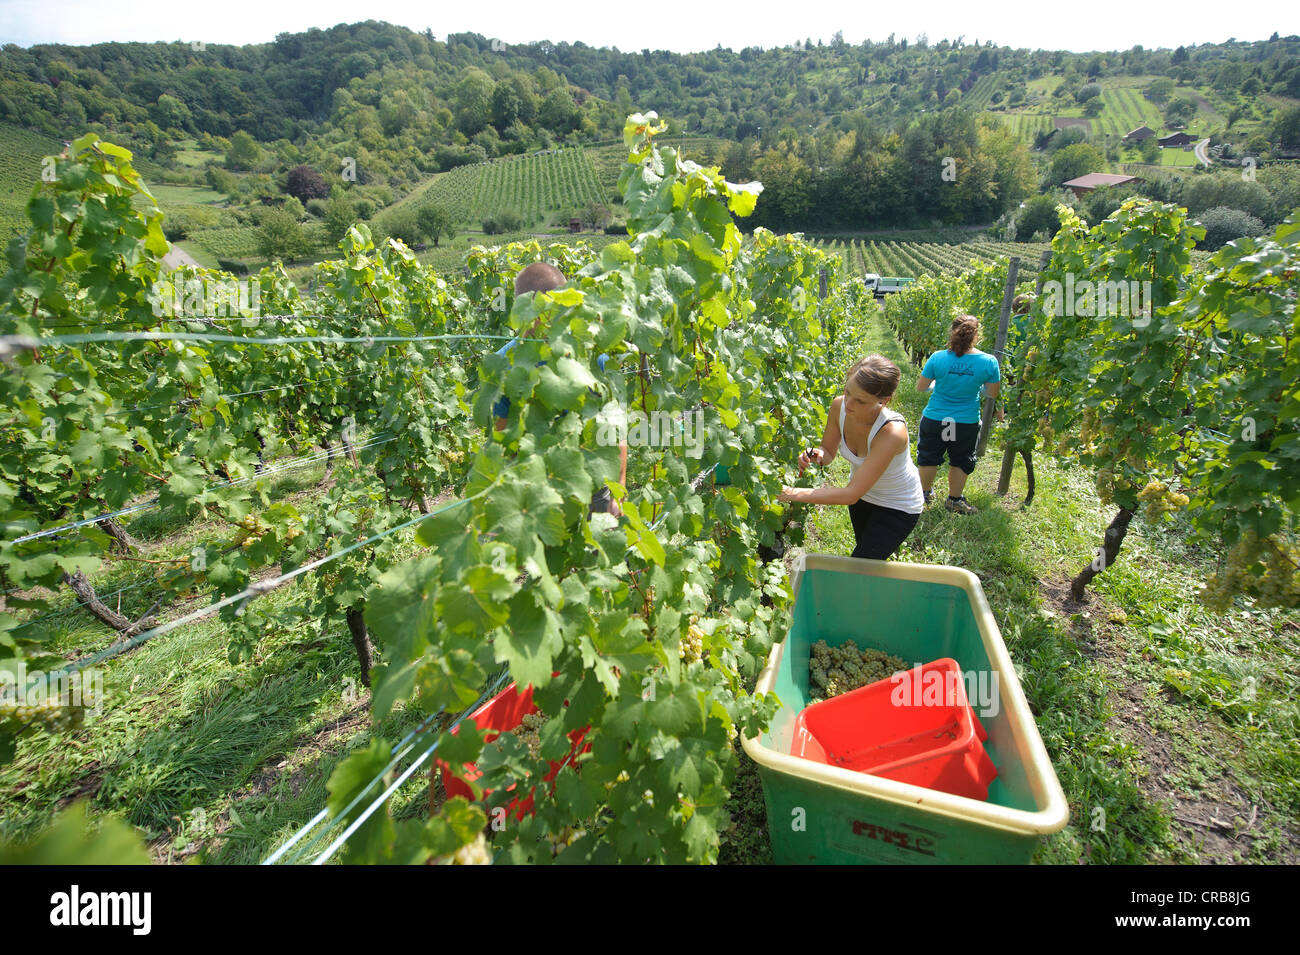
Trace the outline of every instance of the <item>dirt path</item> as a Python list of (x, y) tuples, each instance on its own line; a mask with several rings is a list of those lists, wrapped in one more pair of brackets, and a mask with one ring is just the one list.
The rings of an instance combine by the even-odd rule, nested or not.
[(182, 265), (187, 265), (197, 268), (202, 268), (201, 264), (196, 260), (187, 252), (176, 244), (172, 244), (169, 252), (165, 255), (163, 260), (169, 269), (174, 269)]

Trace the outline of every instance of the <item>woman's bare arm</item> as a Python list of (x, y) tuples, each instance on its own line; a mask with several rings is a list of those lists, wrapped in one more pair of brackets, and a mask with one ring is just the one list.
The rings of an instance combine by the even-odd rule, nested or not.
[(879, 479), (895, 456), (908, 450), (908, 439), (906, 425), (899, 421), (884, 424), (877, 433), (866, 458), (846, 487), (825, 486), (813, 489), (803, 488), (785, 488), (777, 500), (815, 504), (852, 504), (861, 498)]
[[(841, 438), (838, 422), (838, 414), (840, 403), (844, 400), (841, 396), (834, 399), (828, 411), (828, 416), (821, 444), (818, 446), (822, 452), (819, 462), (823, 466), (829, 465), (836, 457)], [(811, 461), (806, 452), (800, 454), (799, 463), (801, 473)]]

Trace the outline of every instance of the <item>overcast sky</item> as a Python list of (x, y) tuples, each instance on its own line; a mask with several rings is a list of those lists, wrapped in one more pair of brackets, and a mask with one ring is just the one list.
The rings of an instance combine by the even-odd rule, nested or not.
[(1300, 34), (1300, 3), (1224, 3), (1219, 0), (1181, 0), (1174, 4), (1109, 0), (1070, 4), (1047, 0), (975, 3), (970, 0), (927, 0), (887, 3), (801, 3), (790, 0), (708, 0), (697, 4), (595, 0), (432, 3), (413, 0), (316, 0), (280, 3), (273, 0), (221, 0), (212, 3), (177, 0), (0, 0), (0, 43), (51, 43), (88, 44), (104, 41), (174, 41), (245, 44), (271, 41), (276, 34), (369, 19), (384, 20), (422, 32), (428, 27), (439, 40), (454, 32), (475, 32), (511, 43), (545, 40), (617, 47), (625, 52), (648, 48), (690, 52), (716, 47), (779, 46), (810, 37), (827, 41), (839, 29), (849, 43), (927, 35), (931, 42), (963, 36), (966, 43), (991, 39), (998, 45), (1080, 51), (1162, 47), (1211, 42), (1266, 39), (1271, 33)]

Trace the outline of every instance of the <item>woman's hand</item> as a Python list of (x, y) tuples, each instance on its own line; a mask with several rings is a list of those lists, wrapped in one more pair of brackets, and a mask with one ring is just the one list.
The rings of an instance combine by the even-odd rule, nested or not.
[(821, 447), (810, 447), (800, 454), (798, 459), (798, 463), (800, 474), (804, 472), (810, 463), (814, 463), (821, 467), (825, 453)]
[(777, 501), (785, 503), (794, 503), (800, 501), (800, 495), (808, 489), (793, 488), (786, 485), (778, 496)]

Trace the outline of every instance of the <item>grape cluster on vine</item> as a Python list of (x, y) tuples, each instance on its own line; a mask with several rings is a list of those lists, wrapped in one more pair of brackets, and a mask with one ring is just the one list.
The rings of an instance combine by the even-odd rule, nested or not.
[(66, 706), (55, 696), (49, 696), (39, 701), (29, 704), (10, 699), (0, 700), (0, 726), (9, 723), (16, 724), (17, 729), (43, 729), (48, 732), (53, 733), (73, 728), (76, 724), (79, 713), (76, 708)]
[(1212, 575), (1199, 595), (1201, 602), (1214, 611), (1223, 612), (1232, 606), (1234, 595), (1241, 593), (1253, 597), (1258, 607), (1294, 607), (1300, 600), (1300, 548), (1273, 535), (1262, 539), (1248, 531), (1228, 553), (1221, 568)]
[(546, 717), (540, 712), (525, 714), (520, 725), (514, 732), (516, 736), (527, 748), (530, 756), (534, 759), (540, 758), (541, 747), (540, 732), (542, 728), (546, 723)]

